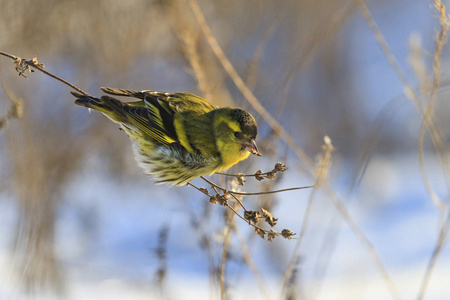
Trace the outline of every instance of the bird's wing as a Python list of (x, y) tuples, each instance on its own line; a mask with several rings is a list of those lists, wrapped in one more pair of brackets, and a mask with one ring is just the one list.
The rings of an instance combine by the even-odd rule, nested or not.
[[(186, 92), (169, 93), (159, 92), (149, 90), (139, 91), (102, 87), (101, 89), (106, 93), (113, 95), (131, 97), (149, 101), (153, 103), (156, 100), (167, 112), (174, 111), (174, 113), (187, 113), (202, 114), (218, 108), (199, 96)], [(129, 102), (128, 105), (142, 105), (142, 101), (138, 101), (136, 102)]]
[[(138, 91), (110, 88), (102, 88), (103, 91), (109, 94), (120, 96), (133, 97), (142, 100), (134, 102), (127, 102), (130, 111), (133, 112), (132, 123), (148, 134), (152, 133), (151, 137), (164, 144), (172, 139), (186, 149), (189, 153), (194, 154), (200, 152), (205, 155), (209, 155), (215, 152), (215, 143), (205, 143), (204, 141), (209, 139), (214, 135), (211, 131), (209, 117), (206, 113), (218, 108), (197, 95), (185, 92), (175, 93), (166, 93), (147, 90), (143, 91)], [(145, 125), (143, 107), (146, 109), (149, 117), (149, 129)]]
[(109, 96), (102, 96), (101, 99), (107, 106), (124, 117), (128, 121), (153, 139), (162, 144), (167, 145), (174, 143), (179, 143), (178, 137), (173, 124), (174, 114), (175, 113), (165, 110), (157, 101), (145, 100), (141, 103), (145, 105), (140, 105), (137, 103), (125, 103)]

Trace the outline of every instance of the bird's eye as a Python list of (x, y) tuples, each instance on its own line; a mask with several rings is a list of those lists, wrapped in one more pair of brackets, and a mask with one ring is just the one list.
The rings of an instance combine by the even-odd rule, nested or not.
[(242, 132), (234, 132), (234, 136), (239, 139), (241, 139), (243, 136)]

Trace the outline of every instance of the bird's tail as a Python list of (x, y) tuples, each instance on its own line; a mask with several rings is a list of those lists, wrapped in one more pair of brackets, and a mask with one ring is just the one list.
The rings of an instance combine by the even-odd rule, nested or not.
[(85, 95), (71, 91), (70, 93), (77, 98), (74, 103), (80, 106), (91, 108), (97, 110), (102, 111), (106, 108), (103, 101), (100, 99), (93, 97)]
[(120, 111), (113, 109), (112, 105), (121, 106), (122, 103), (118, 100), (107, 96), (105, 96), (99, 99), (94, 97), (74, 92), (70, 93), (77, 98), (74, 103), (78, 105), (99, 111), (105, 114), (109, 118), (113, 121), (117, 123), (121, 123), (125, 121), (124, 115), (120, 113)]

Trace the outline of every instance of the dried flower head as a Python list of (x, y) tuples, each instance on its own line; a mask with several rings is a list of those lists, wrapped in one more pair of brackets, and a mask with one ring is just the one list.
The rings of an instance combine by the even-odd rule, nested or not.
[(255, 232), (262, 238), (264, 239), (265, 235), (265, 233), (262, 229), (256, 228), (255, 227)]
[(281, 233), (282, 236), (287, 239), (291, 240), (292, 236), (296, 234), (297, 233), (293, 233), (290, 229), (283, 229)]
[(209, 202), (212, 204), (217, 204), (218, 200), (218, 196), (220, 195), (212, 195), (214, 196), (210, 196), (210, 198)]
[(217, 195), (217, 202), (222, 206), (226, 206), (228, 204), (227, 197), (228, 199), (228, 194), (223, 194), (225, 195)]
[(261, 170), (257, 170), (259, 171), (256, 171), (254, 175), (255, 175), (256, 180), (261, 181), (264, 179), (263, 174), (262, 176), (263, 172)]
[(261, 208), (262, 215), (265, 219), (265, 222), (269, 224), (271, 227), (275, 226), (278, 220), (278, 219), (273, 217), (272, 214), (263, 208)]
[(249, 221), (251, 223), (256, 224), (263, 218), (261, 214), (257, 211), (254, 211), (248, 210), (244, 212), (244, 216), (245, 220)]
[(272, 172), (269, 172), (266, 174), (266, 178), (270, 179), (274, 179), (275, 177), (276, 172), (270, 171)]
[(277, 162), (274, 167), (274, 171), (279, 172), (285, 172), (287, 170), (286, 165), (286, 164), (279, 162)]
[(268, 233), (268, 241), (272, 241), (278, 234), (275, 230), (271, 229)]
[(244, 186), (244, 182), (246, 181), (245, 179), (245, 175), (243, 173), (240, 173), (236, 174), (237, 183), (242, 186)]

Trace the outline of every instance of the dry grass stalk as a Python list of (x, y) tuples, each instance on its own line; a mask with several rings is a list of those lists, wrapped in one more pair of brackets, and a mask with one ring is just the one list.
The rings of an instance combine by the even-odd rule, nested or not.
[(232, 212), (228, 210), (224, 212), (226, 225), (223, 232), (223, 237), (222, 252), (220, 272), (219, 278), (220, 282), (220, 290), (221, 300), (225, 300), (227, 292), (225, 276), (225, 271), (228, 251), (227, 248), (229, 244), (231, 239), (231, 235), (234, 225), (234, 214), (230, 213)]
[(425, 51), (422, 46), (422, 39), (420, 33), (411, 33), (409, 40), (409, 45), (410, 51), (408, 57), (408, 62), (413, 70), (415, 75), (419, 82), (421, 92), (423, 98), (430, 92), (431, 86), (429, 78), (427, 73), (426, 64), (424, 58)]
[[(429, 193), (433, 201), (441, 210), (441, 218), (442, 220), (440, 230), (434, 250), (429, 260), (418, 294), (417, 299), (423, 299), (435, 265), (444, 245), (448, 232), (450, 224), (450, 213), (448, 212), (446, 203), (439, 198), (430, 187), (431, 185), (425, 171), (423, 148), (426, 124), (433, 116), (433, 110), (436, 98), (436, 94), (439, 87), (440, 57), (444, 46), (447, 40), (450, 23), (449, 16), (447, 15), (446, 8), (440, 0), (434, 0), (434, 6), (440, 24), (440, 28), (436, 40), (436, 48), (434, 56), (432, 87), (430, 99), (427, 105), (423, 121), (420, 132), (419, 143), (419, 155), (421, 168), (423, 176), (428, 188)], [(448, 175), (448, 167), (447, 160), (443, 160), (444, 165), (443, 166), (445, 175)], [(450, 190), (449, 182), (447, 177), (447, 188)], [(447, 214), (446, 220), (444, 221), (445, 214)]]
[[(435, 148), (439, 156), (443, 163), (444, 172), (447, 183), (447, 186), (450, 186), (449, 178), (450, 178), (448, 169), (446, 149), (448, 148), (447, 143), (444, 136), (435, 124), (434, 116), (430, 115), (426, 116), (427, 114), (417, 94), (397, 62), (384, 37), (379, 29), (363, 0), (355, 0), (357, 3), (359, 8), (363, 14), (366, 21), (372, 30), (375, 37), (390, 65), (397, 75), (403, 84), (406, 97), (412, 101), (414, 105), (424, 117), (424, 122), (429, 131)], [(434, 191), (425, 171), (424, 165), (423, 148), (419, 146), (419, 160), (421, 165), (422, 175), (431, 199), (442, 209), (442, 202)], [(419, 144), (423, 144), (423, 142), (419, 142)]]
[(315, 194), (321, 186), (323, 182), (325, 182), (330, 168), (331, 160), (331, 155), (334, 149), (331, 140), (328, 136), (324, 136), (324, 143), (322, 146), (322, 152), (318, 155), (317, 159), (318, 173), (319, 175), (316, 180), (315, 187), (312, 191), (309, 197), (308, 202), (303, 219), (298, 239), (293, 252), (289, 261), (286, 269), (283, 276), (283, 281), (282, 285), (280, 298), (284, 299), (290, 289), (288, 284), (295, 284), (292, 279), (293, 275), (294, 277), (296, 263), (295, 262), (299, 260), (299, 250), (307, 229), (309, 218), (312, 208), (313, 201)]
[(165, 286), (166, 286), (166, 281), (168, 269), (167, 268), (167, 243), (169, 231), (169, 225), (163, 225), (159, 231), (158, 236), (158, 244), (155, 250), (155, 254), (158, 261), (158, 268), (155, 274), (155, 283), (159, 291), (161, 299), (167, 298), (167, 294)]
[(23, 117), (23, 99), (22, 99), (18, 97), (8, 88), (7, 87), (0, 78), (2, 88), (5, 92), (7, 96), (11, 103), (11, 105), (8, 111), (4, 116), (0, 117), (0, 131), (6, 126), (9, 120), (15, 118), (19, 119)]
[[(432, 86), (430, 99), (426, 107), (420, 132), (418, 145), (419, 153), (420, 165), (424, 181), (425, 181), (429, 194), (435, 205), (439, 207), (443, 215), (446, 213), (446, 203), (440, 199), (432, 187), (428, 177), (426, 173), (425, 166), (423, 149), (426, 125), (434, 118), (433, 108), (434, 108), (436, 98), (436, 94), (439, 87), (440, 56), (443, 48), (447, 40), (449, 26), (449, 22), (445, 7), (440, 0), (434, 0), (434, 6), (438, 16), (441, 27), (436, 38), (436, 48), (434, 57), (433, 72)], [(446, 153), (441, 153), (441, 159), (443, 162), (444, 173), (446, 178), (447, 186), (450, 193), (448, 162)], [(443, 143), (442, 149), (439, 148), (435, 149), (439, 152), (447, 150), (447, 143)]]

